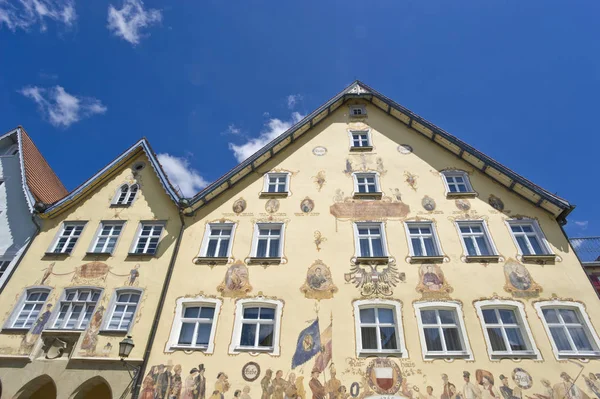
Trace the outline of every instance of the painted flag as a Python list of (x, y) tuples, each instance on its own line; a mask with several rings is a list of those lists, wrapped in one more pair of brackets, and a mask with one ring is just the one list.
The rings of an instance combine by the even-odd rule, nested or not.
[(299, 334), (296, 349), (292, 359), (292, 369), (305, 363), (316, 355), (321, 350), (321, 342), (318, 319), (313, 322)]
[(315, 367), (319, 369), (322, 373), (323, 372), (331, 360), (332, 356), (332, 323), (327, 328), (321, 335), (321, 351), (316, 359), (315, 363)]

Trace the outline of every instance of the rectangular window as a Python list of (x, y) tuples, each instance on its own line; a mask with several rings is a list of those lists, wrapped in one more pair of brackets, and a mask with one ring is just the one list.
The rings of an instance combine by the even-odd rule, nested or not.
[(362, 307), (360, 310), (360, 323), (361, 345), (362, 350), (370, 352), (398, 351), (397, 323), (394, 313), (394, 309), (386, 307)]
[(49, 290), (29, 290), (11, 326), (13, 328), (30, 328), (37, 319), (49, 294)]
[(595, 354), (598, 350), (587, 325), (583, 320), (582, 316), (577, 308), (563, 307), (543, 307), (542, 311), (547, 327), (549, 330), (555, 346), (559, 354), (574, 355), (578, 355)]
[(420, 312), (424, 337), (427, 354), (436, 355), (441, 355), (462, 353), (466, 353), (461, 327), (458, 321), (458, 316), (455, 309), (421, 309)]
[(81, 288), (65, 290), (62, 300), (60, 301), (58, 314), (52, 326), (53, 329), (76, 330), (84, 330), (90, 321), (100, 296), (101, 291), (99, 289)]
[(230, 249), (232, 241), (232, 234), (234, 225), (229, 223), (229, 224), (220, 223), (218, 224), (209, 224), (207, 230), (207, 237), (205, 238), (205, 242), (203, 246), (205, 250), (204, 257), (228, 257), (230, 253)]
[(484, 224), (480, 221), (474, 221), (472, 222), (458, 222), (459, 231), (466, 251), (468, 256), (487, 256), (494, 255), (492, 248), (491, 242)]
[(256, 225), (255, 234), (254, 256), (261, 258), (280, 258), (282, 255), (283, 224), (279, 223), (262, 223)]
[(534, 222), (520, 221), (519, 222), (513, 221), (509, 221), (509, 225), (514, 239), (517, 243), (519, 250), (522, 255), (550, 255), (551, 253), (547, 248), (543, 240), (542, 234), (538, 227)]
[(365, 147), (369, 147), (371, 146), (369, 136), (369, 132), (367, 131), (353, 131), (351, 132), (352, 138), (352, 147), (358, 147), (356, 148)]
[(107, 324), (107, 330), (128, 331), (130, 327), (137, 309), (140, 299), (140, 291), (121, 291), (116, 292), (116, 297), (109, 323)]
[(2, 278), (7, 271), (8, 268), (12, 260), (0, 260), (0, 279), (2, 279)]
[(205, 348), (209, 346), (214, 321), (215, 309), (214, 305), (204, 304), (184, 304), (183, 309), (183, 313), (181, 319), (181, 327), (176, 346), (201, 348)]
[(53, 247), (50, 252), (55, 253), (64, 253), (69, 254), (71, 253), (81, 234), (85, 225), (85, 222), (64, 222), (59, 233), (55, 240)]
[(430, 257), (441, 256), (441, 252), (439, 246), (432, 222), (422, 223), (409, 222), (407, 224), (408, 237), (412, 256), (425, 256)]
[(518, 313), (513, 309), (503, 307), (499, 308), (486, 307), (481, 310), (485, 329), (490, 342), (492, 354), (512, 354), (517, 355), (527, 353), (531, 353), (531, 347), (526, 337), (527, 335), (523, 326), (523, 323)]
[(275, 318), (275, 308), (269, 307), (245, 306), (243, 309), (243, 315), (241, 321), (241, 330), (240, 347), (246, 349), (251, 349), (268, 350), (272, 349), (274, 344)]
[(142, 222), (136, 239), (133, 254), (154, 254), (156, 253), (160, 238), (164, 227), (164, 223), (146, 223)]
[(98, 253), (111, 253), (114, 251), (116, 244), (124, 226), (124, 222), (101, 222), (101, 224), (93, 247), (91, 252)]
[(355, 185), (355, 192), (360, 193), (376, 193), (380, 192), (377, 176), (375, 173), (354, 173)]
[(448, 193), (466, 193), (473, 192), (469, 180), (468, 176), (466, 172), (458, 171), (451, 171), (447, 172), (443, 172), (443, 173)]
[(381, 223), (355, 223), (355, 229), (358, 257), (383, 257), (388, 255), (385, 249), (383, 226)]
[(266, 192), (271, 193), (284, 193), (288, 192), (288, 185), (289, 173), (268, 173), (266, 177)]

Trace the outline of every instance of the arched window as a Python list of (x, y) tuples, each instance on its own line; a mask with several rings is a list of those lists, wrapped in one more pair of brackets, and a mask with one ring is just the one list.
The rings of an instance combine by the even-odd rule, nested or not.
[(115, 196), (113, 200), (113, 205), (122, 206), (130, 206), (133, 202), (137, 194), (139, 188), (140, 187), (136, 184), (131, 185), (125, 184), (120, 187)]
[(137, 312), (142, 293), (142, 289), (129, 288), (125, 289), (117, 289), (113, 294), (109, 308), (109, 317), (107, 317), (105, 321), (104, 330), (115, 331), (129, 331), (134, 320)]

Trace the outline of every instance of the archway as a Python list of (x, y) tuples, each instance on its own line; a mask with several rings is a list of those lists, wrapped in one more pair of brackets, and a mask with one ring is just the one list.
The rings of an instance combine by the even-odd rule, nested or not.
[(111, 389), (107, 381), (103, 377), (97, 376), (86, 381), (79, 386), (73, 393), (69, 398), (76, 399), (112, 399), (112, 394)]
[(47, 375), (43, 375), (37, 377), (26, 384), (18, 391), (14, 397), (16, 399), (57, 399), (57, 393), (56, 386), (52, 378)]

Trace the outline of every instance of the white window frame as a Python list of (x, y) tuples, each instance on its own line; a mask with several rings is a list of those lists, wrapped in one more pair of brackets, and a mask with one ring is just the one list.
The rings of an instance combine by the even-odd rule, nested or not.
[[(155, 256), (158, 252), (161, 240), (165, 233), (166, 227), (166, 222), (162, 221), (140, 221), (138, 228), (131, 247), (128, 253), (133, 256)], [(139, 241), (141, 239), (141, 235), (144, 225), (161, 226), (161, 232), (158, 238), (158, 242), (155, 251), (151, 253), (147, 252), (139, 252), (141, 253), (135, 252)], [(147, 250), (150, 240), (149, 239), (145, 246), (145, 251)]]
[[(259, 233), (261, 226), (263, 226), (270, 229), (276, 226), (280, 226), (279, 251), (279, 256), (275, 257), (271, 257), (267, 256), (266, 258), (277, 259), (283, 258), (284, 251), (285, 233), (285, 223), (281, 222), (262, 222), (254, 224), (254, 232), (253, 236), (251, 257), (258, 257), (257, 253), (258, 247), (259, 238)], [(269, 241), (269, 245), (267, 249), (267, 254), (269, 253), (270, 247), (270, 239)]]
[[(382, 191), (380, 183), (379, 173), (372, 171), (366, 172), (356, 172), (352, 173), (354, 185), (354, 195), (367, 195), (371, 194), (373, 195), (377, 194), (381, 194)], [(363, 193), (359, 191), (359, 184), (358, 178), (366, 178), (368, 177), (373, 177), (374, 179), (375, 191), (371, 191)], [(364, 185), (368, 187), (368, 183), (365, 182)]]
[[(596, 331), (595, 331), (583, 304), (577, 302), (553, 300), (550, 301), (544, 301), (536, 302), (534, 306), (543, 325), (551, 344), (554, 355), (557, 360), (572, 358), (600, 358), (600, 340)], [(577, 311), (582, 323), (581, 325), (586, 329), (586, 334), (592, 345), (595, 346), (595, 351), (589, 352), (559, 351), (550, 330), (550, 328), (546, 321), (543, 311), (544, 308), (568, 308)], [(568, 337), (571, 344), (572, 345), (570, 333), (569, 332)]]
[[(264, 177), (263, 182), (263, 194), (289, 194), (290, 190), (290, 186), (291, 174), (290, 172), (267, 172)], [(279, 179), (279, 178), (284, 177), (285, 179), (285, 191), (279, 191), (269, 192), (269, 181), (271, 177), (275, 177)], [(277, 186), (280, 184), (278, 182)]]
[[(350, 142), (350, 148), (357, 149), (362, 149), (369, 148), (373, 147), (372, 140), (371, 129), (349, 129), (348, 134)], [(366, 145), (355, 146), (354, 143), (354, 134), (364, 135), (368, 136), (367, 137)], [(358, 141), (362, 142), (362, 140)]]
[[(496, 360), (503, 358), (531, 358), (537, 360), (542, 360), (541, 355), (534, 340), (533, 335), (528, 322), (523, 303), (516, 301), (508, 300), (492, 299), (478, 301), (474, 303), (481, 325), (487, 346), (489, 359)], [(511, 310), (515, 313), (522, 335), (528, 346), (527, 351), (511, 351), (507, 337), (502, 333), (507, 351), (494, 351), (492, 347), (491, 341), (487, 331), (488, 324), (484, 321), (483, 310), (488, 309), (506, 309)], [(502, 322), (497, 326), (492, 324), (492, 327), (502, 328)]]
[[(413, 304), (418, 324), (423, 360), (429, 360), (439, 358), (459, 358), (469, 360), (473, 360), (473, 356), (465, 326), (464, 317), (462, 309), (462, 305), (458, 302), (452, 301), (428, 301), (426, 302), (417, 302)], [(426, 342), (421, 314), (421, 310), (437, 310), (451, 310), (455, 311), (458, 322), (459, 332), (460, 332), (464, 350), (460, 352), (428, 352)]]
[[(131, 206), (138, 196), (140, 189), (139, 184), (135, 183), (130, 185), (125, 183), (118, 188), (112, 201), (111, 200), (111, 205), (122, 207), (127, 207)], [(124, 193), (123, 188), (128, 188), (122, 202), (120, 201), (121, 195)], [(136, 189), (132, 195), (132, 190), (135, 186)]]
[[(517, 249), (519, 255), (523, 256), (550, 255), (548, 256), (555, 255), (548, 242), (537, 220), (533, 219), (507, 219), (506, 222), (507, 227), (515, 245)], [(513, 233), (512, 226), (514, 225), (528, 225), (532, 226), (534, 232), (542, 248), (545, 252), (541, 254), (536, 254), (531, 251), (532, 248), (529, 242), (529, 240), (527, 237), (527, 244), (529, 248), (532, 253), (529, 255), (524, 255), (518, 242), (514, 232)]]
[[(378, 298), (370, 300), (357, 300), (353, 302), (355, 327), (356, 345), (356, 351), (357, 357), (374, 356), (390, 356), (394, 355), (403, 358), (409, 358), (406, 346), (402, 320), (402, 305), (401, 301), (380, 299)], [(392, 309), (395, 319), (395, 323), (397, 343), (398, 348), (394, 350), (387, 350), (379, 349), (375, 350), (362, 348), (362, 334), (360, 316), (360, 308), (383, 308)]]
[[(60, 297), (56, 302), (56, 304), (46, 328), (48, 330), (71, 331), (84, 331), (89, 325), (89, 320), (85, 327), (81, 327), (81, 325), (85, 316), (85, 307), (77, 321), (77, 325), (76, 328), (67, 328), (63, 326), (59, 327), (55, 326), (62, 308), (63, 302), (67, 302), (67, 293), (74, 290), (78, 296), (79, 291), (83, 291), (98, 292), (98, 298), (91, 312), (90, 320), (92, 319), (97, 308), (102, 299), (103, 292), (103, 288), (92, 286), (77, 286), (75, 287), (69, 287), (64, 289)], [(68, 311), (63, 321), (63, 325), (68, 321), (72, 312), (72, 306), (73, 302), (81, 302), (77, 300), (69, 300), (70, 306)], [(81, 303), (87, 304), (92, 301), (86, 301)]]
[[(434, 255), (430, 255), (430, 254), (418, 256), (419, 257), (442, 257), (444, 256), (440, 242), (435, 225), (432, 221), (423, 220), (425, 221), (408, 221), (404, 222), (406, 237), (407, 237), (410, 254), (411, 257), (416, 257), (414, 248), (412, 242), (412, 235), (410, 234), (409, 227), (414, 226), (419, 227), (423, 227), (428, 226), (431, 230), (431, 235), (437, 250), (438, 254)], [(424, 250), (425, 248), (422, 240), (420, 240)], [(420, 233), (418, 237), (423, 237)]]
[[(359, 117), (366, 116), (367, 114), (366, 106), (362, 104), (359, 104), (355, 105), (350, 105), (349, 108), (349, 113), (350, 117)], [(355, 113), (358, 112), (360, 113)]]
[[(16, 255), (10, 256), (9, 253), (5, 253), (3, 257), (0, 257), (0, 287), (2, 287), (7, 280), (13, 269), (17, 261), (22, 255), (22, 251), (27, 246), (24, 246), (21, 250), (20, 249)], [(4, 270), (1, 269), (5, 266)]]
[[(446, 190), (446, 195), (474, 194), (475, 192), (470, 181), (468, 173), (464, 171), (458, 170), (450, 170), (441, 172), (441, 176)], [(450, 189), (450, 184), (457, 184), (455, 183), (449, 183), (446, 177), (462, 177), (464, 181), (467, 191), (458, 191), (452, 192)]]
[[(208, 257), (207, 253), (209, 244), (212, 237), (212, 229), (215, 228), (219, 229), (231, 228), (231, 232), (229, 238), (229, 242), (227, 250), (226, 257), (230, 257), (231, 255), (234, 237), (237, 224), (233, 222), (228, 222), (220, 223), (214, 222), (216, 223), (207, 223), (205, 228), (205, 232), (198, 257)], [(217, 255), (221, 245), (221, 238), (218, 238), (219, 243), (218, 244)]]
[[(382, 246), (383, 257), (388, 257), (389, 255), (386, 236), (385, 227), (383, 222), (363, 221), (358, 222), (354, 222), (353, 225), (354, 232), (355, 250), (355, 257), (368, 258), (374, 256), (362, 256), (360, 249), (360, 237), (358, 231), (359, 227), (379, 227), (380, 231)], [(372, 252), (372, 243), (370, 246)]]
[[(211, 354), (214, 352), (214, 344), (218, 320), (222, 304), (222, 300), (203, 296), (197, 296), (192, 298), (178, 298), (176, 302), (176, 306), (174, 318), (171, 329), (170, 335), (165, 348), (165, 352), (173, 352), (179, 350), (186, 350), (203, 351), (204, 353)], [(178, 343), (179, 337), (183, 323), (182, 317), (186, 306), (200, 306), (213, 307), (215, 309), (208, 346), (195, 346), (179, 345)]]
[(48, 294), (44, 302), (38, 301), (34, 303), (41, 303), (42, 305), (39, 312), (34, 319), (33, 323), (35, 323), (39, 317), (39, 315), (43, 313), (48, 302), (52, 291), (52, 288), (45, 286), (33, 286), (27, 288), (23, 290), (9, 317), (5, 322), (2, 329), (13, 330), (28, 330), (32, 327), (14, 327), (14, 323), (15, 323), (18, 317), (23, 310), (23, 308), (27, 302), (27, 298), (30, 293), (35, 292), (45, 292)]
[[(121, 221), (107, 220), (105, 221), (101, 221), (99, 224), (89, 249), (88, 248), (88, 253), (99, 254), (113, 254), (116, 249), (121, 237), (125, 227), (126, 221)], [(113, 226), (120, 225), (121, 227), (120, 233), (116, 237), (116, 241), (114, 247), (112, 251), (95, 251), (96, 246), (100, 238), (102, 232), (105, 225), (111, 225)], [(108, 240), (104, 244), (103, 248), (106, 248)], [(114, 235), (104, 236), (106, 237), (114, 237)]]
[[(52, 242), (48, 250), (48, 253), (55, 254), (64, 254), (68, 255), (72, 254), (80, 240), (85, 230), (86, 224), (87, 226), (87, 221), (66, 221), (61, 224), (60, 228)], [(71, 225), (74, 226), (82, 226), (81, 232), (75, 239), (75, 243), (72, 248), (69, 252), (62, 250), (56, 253), (55, 251), (60, 240), (66, 228)], [(71, 234), (67, 237), (70, 237), (67, 243), (74, 238), (73, 234)], [(65, 244), (63, 249), (67, 248), (68, 244)]]
[[(248, 298), (246, 299), (241, 299), (236, 302), (235, 318), (232, 338), (229, 350), (230, 355), (243, 352), (257, 353), (262, 352), (268, 353), (274, 356), (279, 356), (280, 352), (280, 343), (281, 321), (283, 302), (279, 300), (274, 300), (262, 298)], [(273, 347), (269, 348), (253, 348), (241, 347), (240, 345), (242, 329), (243, 313), (245, 307), (270, 307), (275, 309), (274, 322), (274, 328)]]
[[(493, 241), (486, 222), (480, 219), (473, 220), (466, 220), (456, 221), (455, 224), (458, 232), (465, 256), (469, 257), (476, 256), (498, 256), (498, 252), (496, 247)], [(489, 255), (482, 255), (476, 240), (473, 240), (474, 246), (478, 253), (474, 255), (468, 254), (468, 249), (465, 243), (465, 236), (462, 234), (466, 234), (461, 231), (460, 227), (465, 225), (474, 226), (478, 226), (482, 227), (482, 234), (491, 252)], [(476, 234), (473, 233), (467, 233), (467, 236), (472, 237)]]
[[(114, 290), (108, 307), (108, 311), (103, 321), (101, 330), (109, 332), (129, 332), (132, 328), (135, 323), (135, 320), (141, 304), (143, 297), (144, 290), (140, 288), (135, 288), (127, 287), (125, 288), (118, 288)], [(110, 323), (114, 314), (117, 305), (121, 304), (123, 303), (117, 302), (118, 296), (121, 294), (135, 294), (139, 295), (139, 299), (135, 306), (136, 306), (135, 310), (132, 316), (131, 322), (126, 329), (120, 328), (116, 329), (114, 328), (110, 328)], [(126, 303), (131, 305), (131, 302)]]

